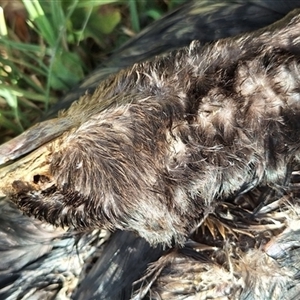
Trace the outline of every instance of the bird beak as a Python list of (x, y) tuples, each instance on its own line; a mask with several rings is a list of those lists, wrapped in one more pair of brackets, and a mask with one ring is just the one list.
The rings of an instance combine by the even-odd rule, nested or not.
[(58, 137), (71, 128), (71, 122), (66, 118), (56, 118), (39, 123), (29, 129), (15, 138), (0, 146), (0, 197), (4, 197), (12, 192), (13, 183), (18, 181), (31, 182), (34, 174), (47, 174), (49, 177), (49, 162), (51, 154), (49, 144), (51, 142)]
[(34, 150), (38, 148), (44, 144), (52, 140), (71, 128), (71, 123), (66, 118), (62, 118), (58, 119), (56, 118), (39, 123), (35, 125), (20, 135), (16, 137), (4, 144), (0, 146), (0, 167), (5, 164), (13, 160), (15, 160)]

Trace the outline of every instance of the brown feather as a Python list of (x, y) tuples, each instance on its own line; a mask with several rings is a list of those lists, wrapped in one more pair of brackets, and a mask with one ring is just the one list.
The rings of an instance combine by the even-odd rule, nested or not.
[[(116, 228), (134, 231), (154, 245), (160, 242), (170, 246), (173, 240), (182, 246), (190, 232), (217, 205), (219, 200), (241, 194), (258, 186), (271, 186), (277, 189), (287, 184), (288, 165), (299, 160), (299, 86), (300, 22), (299, 11), (295, 11), (283, 20), (263, 30), (231, 39), (225, 39), (202, 48), (196, 41), (188, 47), (152, 61), (135, 65), (101, 83), (93, 95), (86, 95), (59, 116), (57, 122), (62, 126), (74, 124), (72, 128), (19, 161), (2, 169), (0, 189), (12, 199), (27, 213), (54, 224), (85, 228), (104, 227), (110, 229)], [(12, 142), (15, 147), (2, 146), (2, 157), (17, 157), (18, 140)], [(29, 136), (35, 131), (24, 134)]]

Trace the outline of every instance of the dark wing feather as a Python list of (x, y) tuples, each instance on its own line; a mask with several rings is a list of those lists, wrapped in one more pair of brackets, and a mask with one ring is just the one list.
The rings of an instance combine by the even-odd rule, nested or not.
[(60, 228), (55, 228), (49, 225), (23, 215), (12, 202), (1, 199), (0, 205), (0, 299), (29, 299), (31, 295), (35, 299), (53, 299), (60, 296), (64, 299), (70, 297), (87, 266), (94, 256), (97, 256), (97, 249), (103, 241), (103, 236), (97, 231), (79, 234), (75, 232), (70, 233)]
[(129, 299), (133, 291), (138, 288), (138, 284), (133, 287), (133, 283), (143, 276), (149, 264), (156, 260), (162, 255), (163, 251), (161, 247), (153, 248), (144, 240), (132, 233), (126, 232), (118, 231), (113, 234), (111, 238), (103, 247), (101, 252), (101, 256), (92, 268), (84, 280), (81, 282), (77, 291), (72, 298), (75, 300), (96, 299), (102, 300), (115, 299)]

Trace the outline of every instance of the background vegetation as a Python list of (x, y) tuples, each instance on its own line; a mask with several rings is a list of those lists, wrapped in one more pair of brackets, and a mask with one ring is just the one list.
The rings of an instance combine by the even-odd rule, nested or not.
[(41, 115), (56, 101), (87, 74), (112, 51), (153, 21), (184, 1), (182, 0), (154, 0), (150, 1), (134, 0), (122, 1), (106, 0), (0, 0), (0, 144), (5, 141), (20, 133), (38, 120)]

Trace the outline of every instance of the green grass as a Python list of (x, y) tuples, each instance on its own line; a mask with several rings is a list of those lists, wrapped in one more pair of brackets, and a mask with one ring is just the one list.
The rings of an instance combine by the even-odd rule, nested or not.
[(3, 12), (0, 8), (0, 143), (5, 141), (20, 133), (37, 121), (42, 114), (65, 93), (91, 71), (106, 55), (148, 24), (161, 16), (183, 0), (124, 1), (108, 0), (20, 0), (22, 14), (6, 8)]

